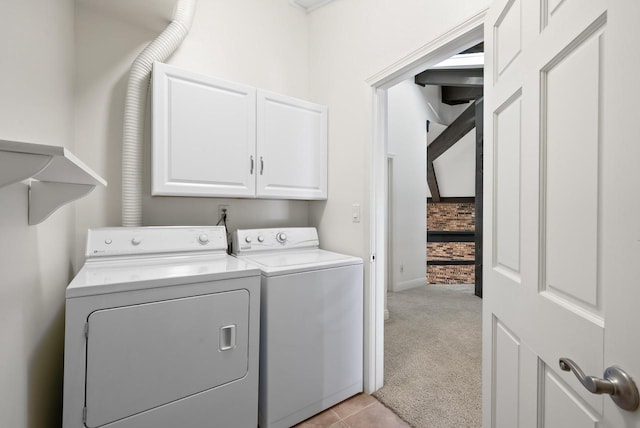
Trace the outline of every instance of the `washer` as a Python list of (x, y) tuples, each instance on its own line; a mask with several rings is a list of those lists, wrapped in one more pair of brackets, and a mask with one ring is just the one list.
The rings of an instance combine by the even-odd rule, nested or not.
[(89, 230), (85, 264), (66, 290), (66, 311), (63, 427), (68, 428), (147, 428), (255, 427), (257, 422), (259, 336), (260, 270), (226, 254), (227, 242), (224, 227), (144, 227), (140, 228), (109, 228)]
[(261, 326), (259, 424), (262, 428), (289, 427), (314, 415), (363, 390), (363, 268), (361, 259), (320, 249), (316, 228), (268, 229), (237, 230), (233, 237), (236, 256), (261, 268)]

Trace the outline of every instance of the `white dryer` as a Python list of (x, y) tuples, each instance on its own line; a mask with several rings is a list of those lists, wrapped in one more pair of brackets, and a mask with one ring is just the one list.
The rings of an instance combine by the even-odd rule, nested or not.
[(283, 228), (271, 229), (237, 230), (233, 237), (233, 247), (237, 257), (261, 268), (261, 322), (259, 424), (261, 428), (274, 428), (289, 427), (312, 416), (361, 391), (363, 387), (363, 270), (362, 259), (320, 249), (316, 228)]
[(63, 428), (148, 428), (255, 427), (257, 423), (260, 270), (226, 254), (227, 242), (224, 227), (144, 227), (92, 229), (88, 234), (85, 264), (66, 290), (66, 308)]

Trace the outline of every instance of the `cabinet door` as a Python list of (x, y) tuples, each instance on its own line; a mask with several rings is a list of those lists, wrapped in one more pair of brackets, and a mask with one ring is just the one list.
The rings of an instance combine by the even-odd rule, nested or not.
[(327, 107), (269, 92), (258, 90), (257, 101), (257, 197), (262, 198), (313, 199), (327, 199)]
[(152, 195), (204, 196), (255, 196), (255, 112), (256, 90), (252, 87), (204, 76), (161, 63), (155, 63), (153, 71), (153, 156)]

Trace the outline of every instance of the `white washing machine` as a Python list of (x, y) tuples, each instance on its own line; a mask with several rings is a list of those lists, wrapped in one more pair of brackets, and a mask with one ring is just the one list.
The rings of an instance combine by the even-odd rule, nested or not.
[(143, 227), (92, 229), (88, 234), (85, 264), (66, 290), (66, 309), (63, 428), (187, 428), (220, 427), (254, 428), (257, 423), (260, 281), (260, 270), (226, 254), (227, 242), (224, 227)]
[(254, 264), (261, 269), (261, 323), (259, 424), (261, 428), (289, 427), (312, 416), (361, 391), (363, 387), (363, 270), (362, 259), (320, 249), (316, 228), (282, 228), (271, 229), (237, 230), (233, 237), (235, 254), (238, 258)]

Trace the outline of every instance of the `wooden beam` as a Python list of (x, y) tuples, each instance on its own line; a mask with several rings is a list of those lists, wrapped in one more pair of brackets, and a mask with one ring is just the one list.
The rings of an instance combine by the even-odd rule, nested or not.
[(427, 231), (427, 242), (475, 242), (475, 231)]
[(476, 45), (472, 47), (467, 49), (464, 51), (460, 52), (460, 54), (464, 54), (477, 53), (484, 52), (484, 42), (481, 42)]
[(434, 166), (432, 161), (427, 161), (427, 183), (432, 196), (431, 195), (432, 202), (440, 202), (440, 195), (437, 180), (435, 173)]
[(482, 262), (483, 254), (482, 250), (483, 244), (483, 131), (484, 127), (483, 116), (483, 98), (479, 98), (475, 103), (476, 154), (475, 193), (475, 291), (475, 295), (482, 298), (483, 292), (483, 285), (482, 281), (483, 273), (483, 266)]
[(435, 69), (427, 70), (415, 76), (415, 83), (422, 86), (428, 85), (449, 86), (476, 87), (483, 87), (483, 80), (484, 68), (474, 68), (472, 69)]
[(441, 87), (441, 99), (444, 104), (451, 105), (457, 105), (473, 101), (483, 96), (483, 87), (467, 87), (445, 86)]
[(439, 157), (476, 126), (476, 106), (474, 102), (440, 134), (427, 148), (427, 168), (429, 168), (429, 164), (431, 163)]
[[(475, 204), (475, 197), (440, 197), (439, 203), (471, 203)], [(431, 200), (433, 199), (429, 197), (427, 199), (427, 203), (431, 203), (436, 201)]]
[(473, 265), (475, 261), (471, 260), (427, 260), (426, 262), (427, 266), (439, 266), (460, 265)]

